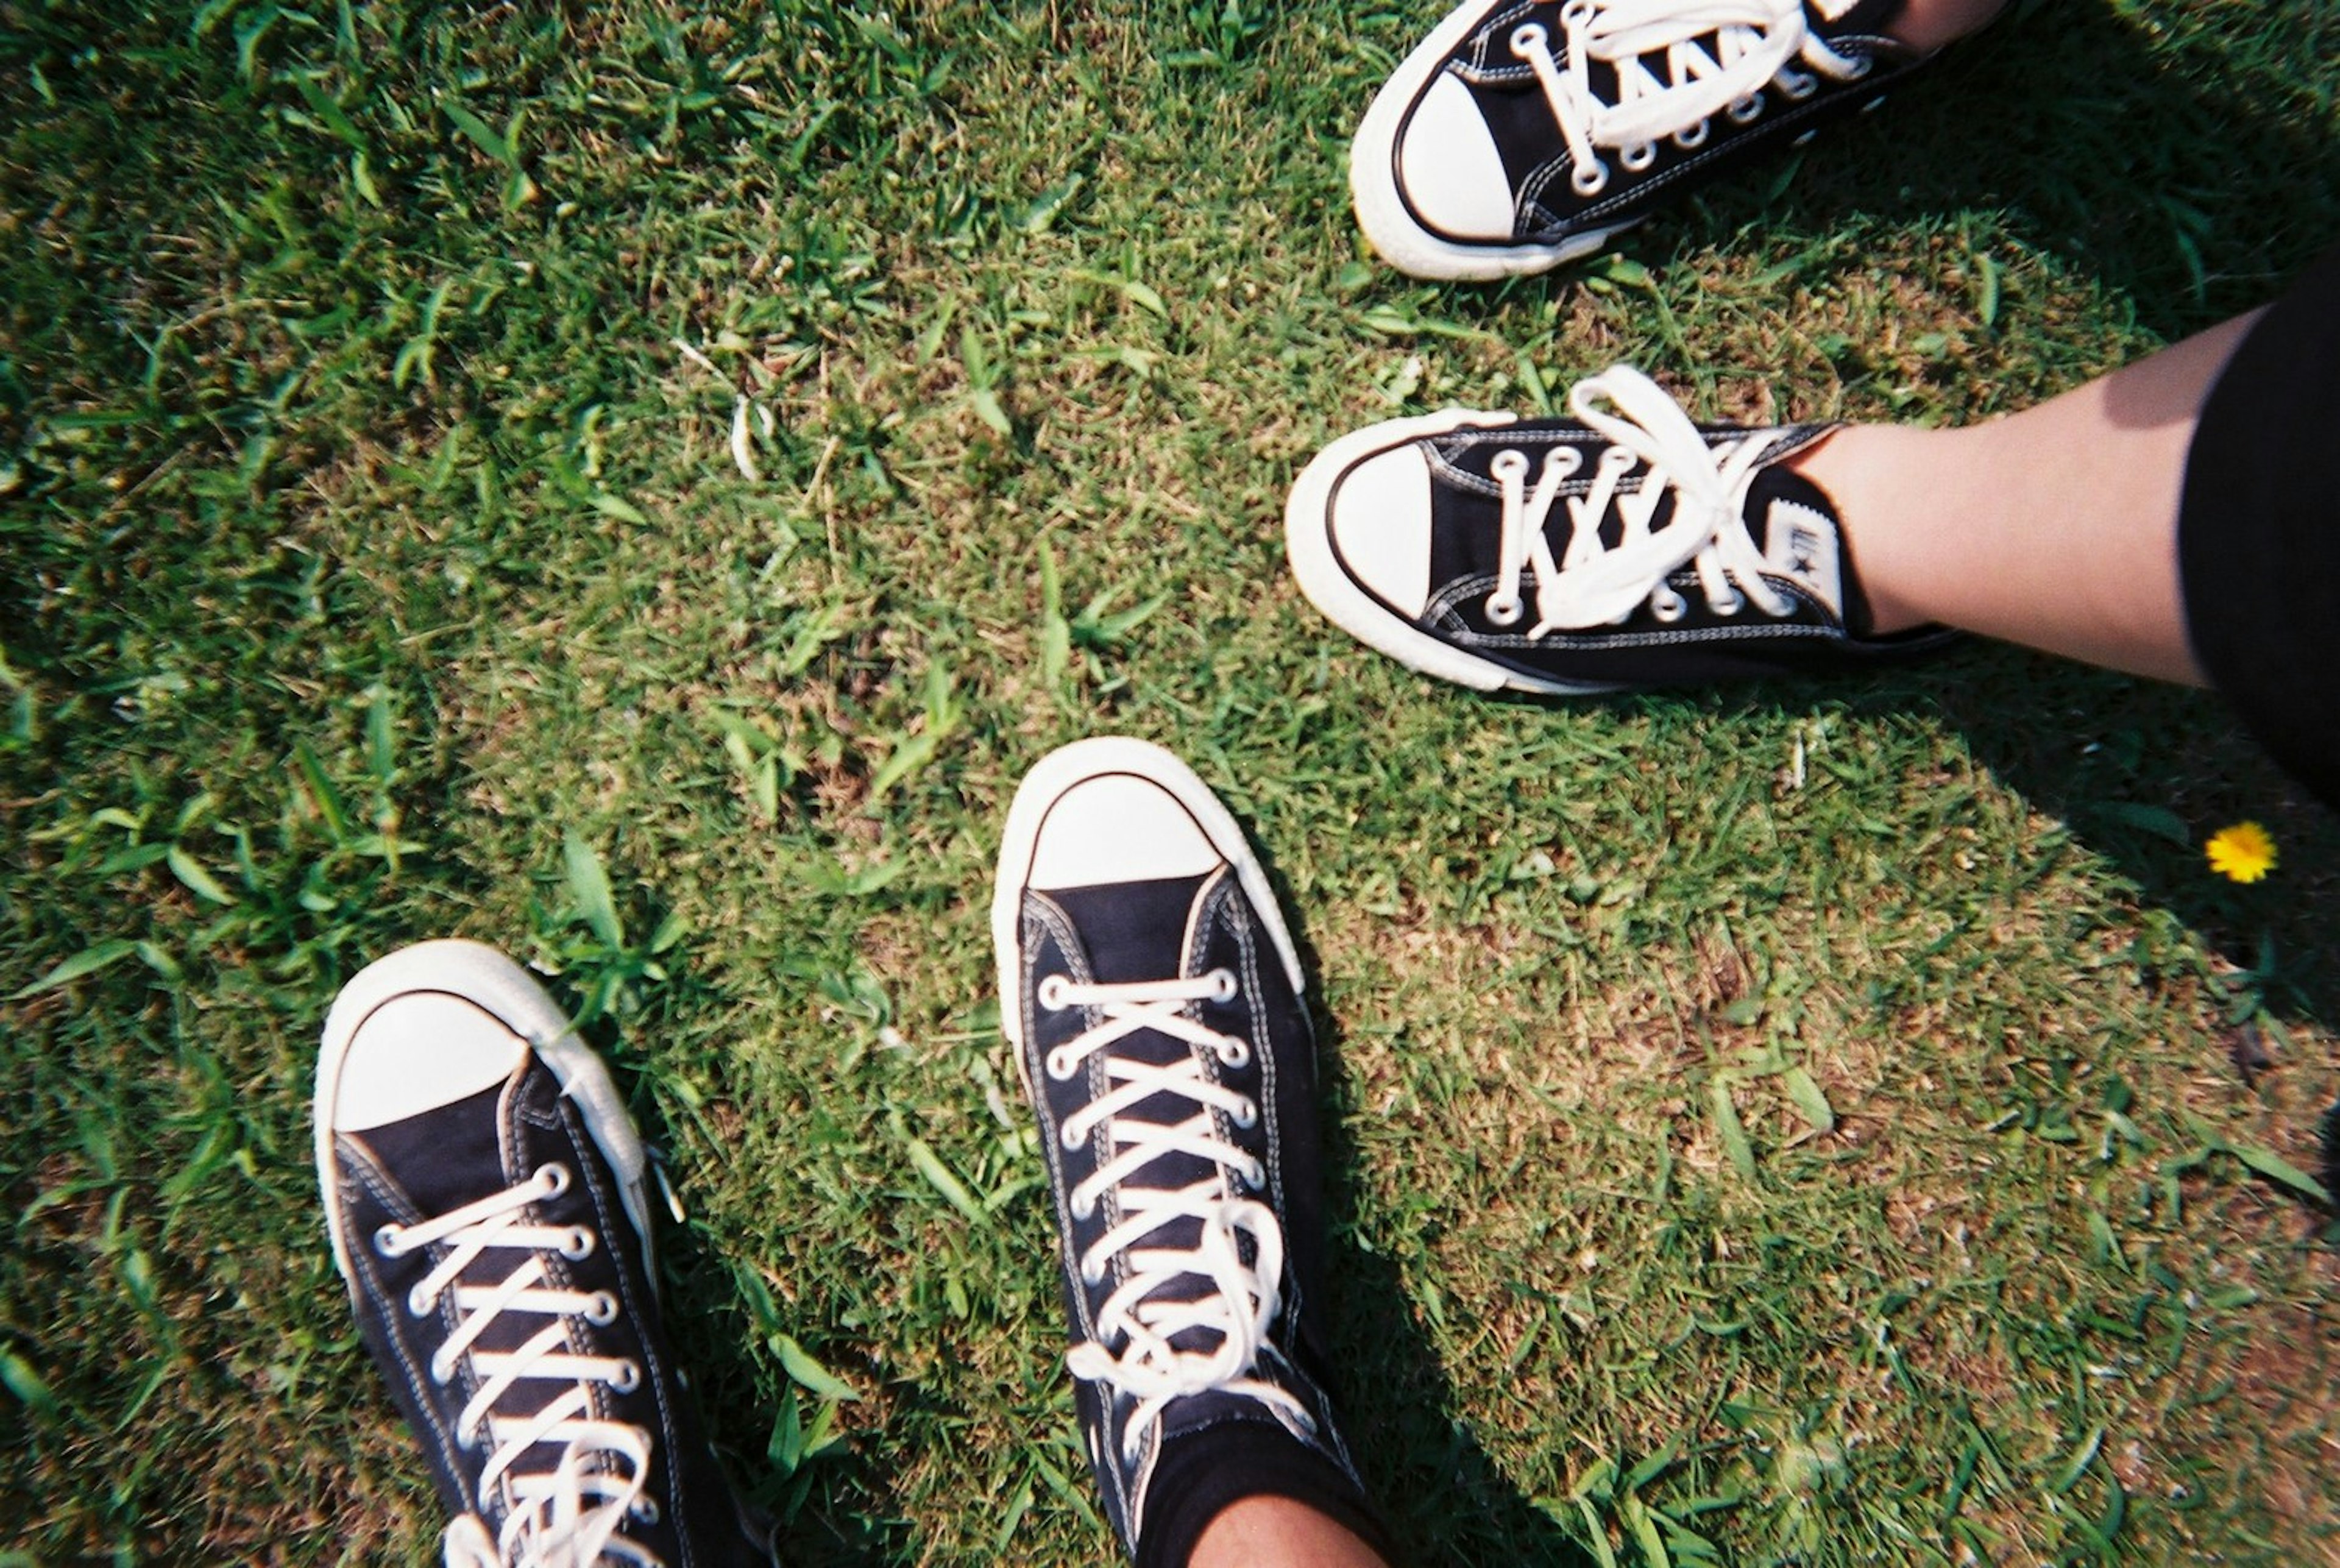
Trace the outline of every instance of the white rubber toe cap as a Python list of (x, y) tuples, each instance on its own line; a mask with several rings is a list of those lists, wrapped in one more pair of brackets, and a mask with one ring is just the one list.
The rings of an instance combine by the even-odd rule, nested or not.
[(1177, 798), (1151, 779), (1130, 773), (1105, 773), (1075, 785), (1054, 802), (1041, 824), (1034, 844), (1028, 886), (1042, 890), (1116, 882), (1162, 879), (1206, 875), (1224, 859), (1192, 813)]
[(1383, 452), (1356, 466), (1343, 478), (1332, 501), (1326, 525), (1344, 565), (1379, 598), (1407, 617), (1419, 617), (1428, 602), (1432, 512), (1430, 469), (1418, 446), (1408, 444)]
[(1496, 243), (1511, 240), (1515, 210), (1509, 179), (1493, 138), (1465, 85), (1450, 73), (1434, 79), (1405, 124), (1396, 147), (1396, 167), (1404, 196), (1424, 224), (1453, 238)]
[(344, 1134), (382, 1126), (454, 1102), (505, 1082), (521, 1064), (530, 1047), (499, 1017), (467, 998), (441, 992), (412, 991), (393, 997), (369, 1013), (351, 1037), (336, 1085), (332, 1123)]

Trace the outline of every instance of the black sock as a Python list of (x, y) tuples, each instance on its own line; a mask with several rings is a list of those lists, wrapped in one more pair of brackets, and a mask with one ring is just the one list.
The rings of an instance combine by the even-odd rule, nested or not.
[(1393, 1562), (1383, 1526), (1354, 1481), (1332, 1461), (1271, 1422), (1239, 1419), (1180, 1434), (1165, 1444), (1148, 1484), (1145, 1522), (1135, 1553), (1137, 1568), (1185, 1568), (1206, 1527), (1228, 1506), (1254, 1496), (1276, 1496), (1297, 1502), (1331, 1518), (1366, 1543), (1387, 1562)]

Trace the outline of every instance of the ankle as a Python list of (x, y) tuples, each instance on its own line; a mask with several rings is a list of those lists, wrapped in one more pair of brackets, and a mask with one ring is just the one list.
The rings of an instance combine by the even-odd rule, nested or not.
[(1901, 11), (1885, 31), (1899, 42), (1914, 49), (1929, 52), (1973, 34), (1995, 19), (2005, 7), (2008, 0), (1907, 0)]
[(1272, 1422), (1233, 1420), (1175, 1434), (1164, 1442), (1155, 1455), (1145, 1517), (1132, 1551), (1137, 1568), (1219, 1568), (1286, 1562), (1353, 1568), (1387, 1562), (1383, 1526), (1353, 1474), (1317, 1447)]
[(1337, 1520), (1304, 1503), (1277, 1495), (1246, 1497), (1220, 1513), (1205, 1531), (1188, 1561), (1188, 1568), (1261, 1568), (1273, 1564), (1307, 1564), (1314, 1568), (1386, 1568), (1383, 1555)]
[(1906, 492), (1909, 482), (1926, 483), (1939, 471), (1929, 452), (1918, 452), (1915, 443), (1931, 433), (1883, 425), (1851, 425), (1790, 458), (1785, 466), (1822, 491), (1836, 516), (1847, 589), (1847, 621), (1859, 634), (1883, 637), (1914, 630), (1938, 620), (1923, 600), (1925, 582), (1922, 557), (1912, 556), (1906, 526), (1920, 515), (1921, 501)]

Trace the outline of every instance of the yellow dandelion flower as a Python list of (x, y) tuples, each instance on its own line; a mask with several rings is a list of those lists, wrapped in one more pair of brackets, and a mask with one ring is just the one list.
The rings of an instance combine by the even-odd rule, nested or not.
[(2237, 883), (2248, 884), (2259, 881), (2277, 864), (2277, 849), (2270, 833), (2259, 822), (2248, 820), (2221, 829), (2207, 839), (2205, 850), (2210, 868)]

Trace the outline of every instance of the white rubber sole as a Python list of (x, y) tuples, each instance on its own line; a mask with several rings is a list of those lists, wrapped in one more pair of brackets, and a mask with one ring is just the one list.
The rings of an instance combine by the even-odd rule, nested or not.
[(343, 986), (330, 1011), (319, 1051), (314, 1106), (317, 1168), (336, 1265), (346, 1283), (353, 1277), (334, 1188), (332, 1116), (343, 1062), (357, 1030), (374, 1011), (402, 994), (434, 992), (459, 997), (497, 1017), (530, 1046), (580, 1108), (586, 1126), (618, 1178), (620, 1196), (643, 1243), (647, 1265), (651, 1237), (646, 1183), (648, 1159), (634, 1126), (600, 1057), (576, 1035), (569, 1019), (532, 976), (501, 952), (477, 942), (441, 938), (400, 948), (370, 965)]
[(1208, 787), (1179, 759), (1156, 744), (1131, 738), (1095, 737), (1070, 743), (1046, 755), (1026, 774), (1013, 800), (1003, 838), (990, 914), (1003, 1030), (1022, 1065), (1020, 914), (1039, 833), (1048, 811), (1067, 791), (1086, 780), (1111, 775), (1130, 775), (1157, 785), (1178, 801), (1222, 858), (1231, 866), (1277, 952), (1296, 996), (1304, 993), (1304, 981), (1295, 948), (1264, 871), (1235, 821)]
[(1351, 142), (1349, 174), (1355, 216), (1370, 245), (1388, 264), (1409, 275), (1431, 280), (1480, 282), (1538, 274), (1601, 251), (1615, 236), (1641, 222), (1637, 218), (1572, 237), (1557, 246), (1462, 243), (1428, 231), (1414, 219), (1399, 193), (1395, 172), (1395, 142), (1408, 109), (1426, 89), (1446, 57), (1492, 8), (1483, 0), (1469, 0), (1453, 12), (1405, 57), (1376, 95)]
[(1322, 451), (1296, 479), (1285, 512), (1287, 560), (1303, 592), (1331, 622), (1372, 648), (1420, 672), (1481, 691), (1508, 690), (1544, 696), (1581, 696), (1620, 689), (1613, 683), (1568, 682), (1531, 677), (1457, 649), (1407, 622), (1357, 586), (1337, 561), (1328, 521), (1333, 494), (1342, 476), (1359, 462), (1381, 452), (1464, 427), (1498, 428), (1516, 422), (1512, 414), (1455, 409), (1433, 414), (1379, 422), (1339, 439)]

